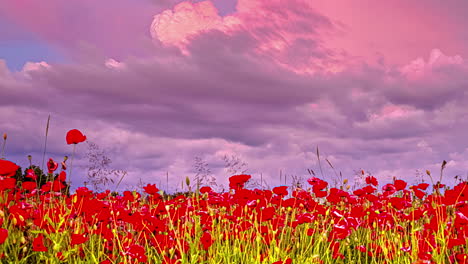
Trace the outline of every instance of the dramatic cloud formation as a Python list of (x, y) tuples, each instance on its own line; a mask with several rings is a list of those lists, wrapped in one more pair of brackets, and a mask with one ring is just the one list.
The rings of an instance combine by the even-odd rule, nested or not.
[[(416, 47), (432, 47), (423, 52), (412, 46), (405, 52), (401, 46), (393, 48), (391, 44), (409, 40), (394, 40), (385, 30), (374, 36), (378, 28), (392, 28), (383, 7), (372, 4), (362, 10), (346, 3), (333, 11), (327, 1), (290, 1), (286, 6), (280, 1), (238, 0), (235, 12), (222, 16), (214, 4), (208, 1), (194, 2), (167, 1), (157, 6), (148, 1), (136, 1), (136, 5), (120, 0), (109, 10), (107, 1), (97, 4), (90, 1), (48, 1), (47, 8), (25, 11), (12, 2), (0, 8), (10, 18), (76, 58), (73, 63), (30, 62), (20, 71), (12, 71), (0, 60), (0, 117), (2, 132), (9, 133), (6, 156), (24, 166), (27, 162), (26, 155), (32, 154), (36, 163), (42, 163), (46, 116), (52, 115), (46, 155), (59, 160), (72, 151), (65, 143), (65, 133), (76, 127), (107, 152), (113, 167), (129, 171), (124, 184), (137, 185), (139, 181), (160, 183), (165, 187), (166, 171), (170, 176), (169, 189), (176, 190), (186, 176), (195, 177), (194, 158), (198, 155), (208, 164), (212, 174), (225, 186), (228, 174), (222, 157), (234, 155), (249, 164), (242, 168), (270, 186), (279, 185), (279, 170), (289, 183), (296, 177), (307, 177), (307, 168), (332, 181), (341, 170), (344, 178), (352, 179), (361, 168), (386, 181), (395, 176), (414, 182), (417, 171), (431, 170), (438, 178), (442, 161), (448, 160), (445, 176), (466, 175), (468, 168), (468, 140), (464, 135), (467, 128), (468, 103), (466, 49), (460, 44), (446, 44), (461, 41), (445, 31), (440, 24), (431, 38), (446, 37), (445, 42), (433, 44), (414, 40)], [(85, 181), (87, 144), (80, 144), (75, 162), (78, 168), (72, 181), (79, 183)], [(438, 24), (413, 7), (397, 1), (393, 9), (401, 17), (419, 16), (425, 21)], [(398, 23), (393, 34), (404, 37), (411, 33), (428, 41), (430, 34), (421, 27), (404, 28)], [(365, 26), (362, 21), (382, 13), (382, 20)], [(29, 0), (21, 3), (34, 8), (40, 2)], [(78, 44), (85, 42), (97, 53), (84, 49)], [(319, 146), (322, 170), (317, 161), (316, 150)], [(373, 46), (369, 39), (386, 44)], [(429, 7), (439, 7), (434, 1), (429, 1)], [(43, 20), (39, 19), (44, 12), (50, 15)], [(459, 27), (446, 21), (445, 27)], [(70, 11), (75, 19), (65, 17)], [(325, 162), (326, 157), (336, 172)], [(372, 52), (364, 49), (374, 46)], [(350, 21), (352, 15), (358, 22)]]

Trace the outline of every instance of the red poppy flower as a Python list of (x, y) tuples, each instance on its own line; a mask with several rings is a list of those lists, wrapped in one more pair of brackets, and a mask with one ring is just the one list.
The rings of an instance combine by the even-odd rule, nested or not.
[(362, 188), (362, 190), (364, 190), (367, 194), (371, 194), (375, 192), (377, 190), (376, 188), (369, 185)]
[(58, 164), (59, 163), (55, 162), (51, 157), (47, 163), (48, 171), (48, 173), (52, 173), (58, 168)]
[(201, 238), (200, 237), (200, 241), (202, 245), (204, 250), (208, 250), (211, 245), (213, 244), (213, 240), (211, 235), (207, 232), (204, 232)]
[(308, 179), (307, 182), (311, 185), (315, 185), (322, 181), (321, 179), (314, 177), (312, 177)]
[(61, 252), (57, 252), (56, 256), (58, 260), (63, 261), (65, 260), (65, 257), (63, 253)]
[(41, 190), (44, 192), (48, 192), (50, 191), (52, 186), (52, 182), (49, 181), (47, 182), (41, 186)]
[(29, 178), (35, 181), (37, 180), (37, 176), (34, 171), (35, 170), (29, 169), (26, 172), (26, 176), (24, 177)]
[(19, 166), (12, 162), (7, 160), (4, 160), (0, 159), (0, 176), (9, 177), (11, 177), (15, 175), (17, 170), (20, 168)]
[(60, 172), (60, 173), (57, 178), (58, 181), (65, 182), (66, 180), (66, 173), (67, 172), (64, 171)]
[(143, 187), (144, 191), (148, 194), (150, 195), (154, 195), (154, 194), (158, 193), (159, 189), (157, 188), (155, 184), (147, 184), (147, 185)]
[(413, 187), (415, 188), (423, 190), (426, 190), (429, 186), (429, 184), (425, 183), (421, 183)]
[(363, 245), (359, 245), (361, 246), (358, 246), (355, 248), (361, 252), (366, 253), (367, 251), (366, 247)]
[(417, 198), (422, 199), (425, 195), (426, 194), (422, 191), (416, 188), (413, 189), (413, 190), (416, 197), (419, 197)]
[(55, 180), (52, 184), (52, 186), (51, 187), (54, 192), (59, 192), (66, 187), (61, 181)]
[(86, 136), (83, 135), (79, 130), (75, 129), (68, 131), (68, 132), (66, 136), (66, 140), (67, 144), (77, 144), (85, 141), (86, 140)]
[(37, 186), (36, 182), (31, 182), (27, 181), (29, 182), (23, 182), (22, 185), (23, 189), (30, 191), (34, 190)]
[(7, 238), (8, 236), (8, 230), (6, 229), (1, 228), (0, 231), (0, 244), (3, 244)]
[(285, 186), (277, 186), (279, 187), (274, 187), (273, 189), (273, 193), (274, 193), (280, 196), (286, 196), (288, 193), (287, 188), (289, 187)]
[(229, 180), (230, 183), (229, 186), (232, 189), (241, 189), (243, 188), (245, 183), (252, 177), (249, 175), (241, 174), (243, 175), (235, 175), (230, 177)]
[(71, 246), (78, 245), (84, 243), (88, 240), (88, 238), (82, 234), (72, 234), (71, 237)]
[(401, 180), (395, 180), (394, 183), (394, 185), (397, 191), (398, 191), (402, 190), (406, 188), (407, 184), (405, 181)]
[(455, 255), (455, 259), (457, 260), (457, 263), (462, 264), (468, 264), (468, 254), (460, 253), (459, 253)]
[(292, 260), (293, 259), (289, 258), (283, 261), (282, 260), (271, 263), (273, 264), (292, 264)]
[(456, 238), (458, 239), (449, 239), (448, 242), (448, 246), (446, 246), (450, 249), (451, 249), (456, 246), (458, 246), (465, 245), (466, 241), (465, 240), (461, 238)]
[(383, 186), (382, 189), (384, 191), (383, 195), (385, 196), (389, 196), (393, 194), (397, 191), (396, 187), (392, 184), (387, 184)]
[(147, 261), (147, 257), (145, 254), (145, 250), (142, 246), (134, 244), (128, 247), (126, 252), (123, 253), (123, 255), (128, 255), (131, 257), (136, 259), (141, 262), (145, 262)]
[(273, 207), (269, 207), (265, 208), (259, 212), (259, 220), (262, 222), (271, 220), (274, 217), (275, 213), (275, 208)]
[(373, 176), (368, 176), (367, 178), (366, 176), (365, 182), (366, 180), (366, 184), (370, 184), (376, 186), (378, 185), (378, 183), (377, 179)]
[(16, 186), (16, 179), (14, 178), (5, 178), (7, 179), (0, 180), (0, 190), (10, 189), (14, 189)]
[(33, 251), (37, 251), (46, 252), (47, 250), (47, 249), (44, 244), (44, 236), (41, 234), (33, 240)]
[(208, 193), (212, 192), (212, 188), (208, 186), (205, 186), (200, 188), (200, 193)]

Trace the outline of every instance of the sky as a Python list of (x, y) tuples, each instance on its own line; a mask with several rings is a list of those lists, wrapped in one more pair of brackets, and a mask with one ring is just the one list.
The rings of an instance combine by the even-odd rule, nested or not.
[[(127, 171), (121, 188), (133, 188), (144, 183), (155, 183), (162, 189), (172, 191), (181, 190), (187, 176), (193, 181), (197, 173), (195, 158), (200, 157), (207, 173), (215, 178), (220, 189), (226, 188), (228, 176), (245, 172), (268, 187), (291, 183), (293, 179), (307, 179), (311, 169), (319, 177), (331, 182), (336, 181), (341, 171), (342, 179), (356, 180), (361, 170), (385, 183), (397, 178), (413, 182), (430, 181), (425, 170), (430, 171), (435, 181), (439, 179), (442, 161), (448, 161), (443, 173), (445, 183), (453, 183), (455, 176), (468, 177), (468, 107), (468, 30), (468, 2), (462, 0), (390, 1), (359, 0), (355, 1), (321, 0), (223, 0), (201, 1), (159, 0), (49, 0), (3, 1), (0, 7), (0, 133), (8, 133), (4, 157), (22, 166), (28, 166), (27, 155), (32, 155), (34, 164), (42, 164), (47, 118), (51, 116), (45, 157), (61, 161), (64, 155), (72, 156), (73, 147), (65, 142), (66, 131), (78, 128), (112, 160), (109, 168)], [(71, 177), (73, 187), (82, 186), (87, 176), (89, 143), (81, 143), (76, 146)], [(229, 170), (225, 158), (243, 165)]]

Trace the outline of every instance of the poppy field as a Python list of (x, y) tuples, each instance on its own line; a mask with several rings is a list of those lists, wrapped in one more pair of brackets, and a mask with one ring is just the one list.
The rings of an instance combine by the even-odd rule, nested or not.
[[(439, 182), (411, 185), (400, 178), (381, 186), (376, 178), (370, 175), (365, 177), (365, 185), (353, 190), (342, 186), (331, 186), (322, 179), (313, 176), (307, 180), (308, 186), (301, 188), (280, 186), (269, 189), (249, 189), (244, 187), (252, 176), (243, 174), (229, 177), (229, 192), (217, 192), (208, 186), (187, 194), (169, 198), (154, 184), (145, 185), (144, 192), (125, 191), (121, 194), (108, 190), (98, 193), (85, 187), (79, 187), (71, 194), (67, 178), (71, 172), (66, 159), (60, 165), (51, 158), (47, 163), (47, 173), (42, 174), (33, 164), (24, 171), (12, 161), (0, 158), (0, 263), (99, 263), (103, 264), (132, 263), (263, 263), (267, 264), (362, 263), (412, 264), (449, 263), (468, 264), (468, 182), (461, 181), (451, 188)], [(73, 147), (87, 139), (79, 130), (70, 130), (65, 141)]]

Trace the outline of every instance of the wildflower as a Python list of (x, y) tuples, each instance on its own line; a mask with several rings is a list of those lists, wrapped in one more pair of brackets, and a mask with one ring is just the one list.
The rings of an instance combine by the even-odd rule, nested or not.
[(63, 182), (67, 181), (66, 180), (66, 173), (67, 172), (63, 171), (57, 176), (57, 180)]
[(384, 191), (383, 195), (385, 196), (389, 196), (393, 194), (397, 191), (396, 187), (392, 184), (387, 184), (383, 186), (382, 189)]
[(373, 176), (369, 176), (364, 180), (366, 180), (366, 184), (377, 186), (378, 184), (378, 183), (377, 179)]
[(19, 166), (12, 162), (7, 160), (4, 160), (0, 159), (0, 176), (7, 177), (11, 177), (15, 175), (17, 170), (20, 168)]
[(47, 182), (41, 186), (41, 191), (44, 192), (48, 192), (50, 191), (52, 186), (52, 182), (49, 181)]
[(86, 136), (83, 135), (79, 130), (75, 129), (74, 129), (67, 132), (66, 139), (67, 144), (77, 144), (85, 141), (86, 140)]
[(57, 252), (56, 256), (58, 260), (59, 258), (60, 261), (64, 261), (65, 259), (65, 257), (63, 253), (61, 252)]
[(145, 262), (147, 261), (147, 257), (145, 254), (145, 250), (142, 246), (134, 244), (127, 247), (127, 249), (123, 254), (123, 255), (127, 255), (131, 257), (136, 259), (141, 262)]
[(26, 181), (28, 182), (23, 182), (22, 184), (22, 188), (25, 190), (31, 191), (35, 189), (37, 186), (36, 182)]
[(37, 175), (36, 175), (34, 170), (33, 169), (30, 169), (26, 170), (26, 175), (25, 177), (33, 180), (34, 181), (38, 180), (37, 179)]
[(207, 232), (204, 232), (201, 238), (200, 237), (200, 241), (202, 245), (204, 250), (208, 250), (211, 245), (213, 244), (213, 240), (211, 234)]
[(269, 207), (265, 208), (259, 212), (259, 218), (260, 222), (268, 221), (272, 219), (274, 219), (273, 218), (275, 214), (275, 208), (273, 207)]
[(230, 183), (229, 186), (232, 189), (241, 189), (243, 188), (245, 183), (252, 177), (249, 175), (241, 174), (243, 175), (235, 175), (230, 177), (229, 180)]
[(157, 186), (154, 184), (147, 184), (147, 186), (143, 187), (144, 190), (147, 194), (152, 195), (153, 195), (159, 192), (159, 189), (155, 187)]
[(292, 263), (292, 259), (290, 258), (289, 258), (285, 260), (284, 261), (280, 260), (273, 263), (274, 264), (290, 264)]
[(286, 196), (288, 193), (287, 188), (289, 187), (285, 186), (280, 186), (278, 187), (274, 187), (273, 189), (273, 193), (274, 193), (280, 196)]
[(58, 163), (56, 162), (51, 158), (50, 158), (47, 164), (48, 172), (49, 173), (51, 174), (52, 173), (58, 168)]
[(44, 238), (43, 234), (41, 234), (33, 240), (33, 251), (37, 251), (46, 252), (47, 250), (47, 249), (44, 244)]
[(394, 185), (397, 191), (398, 191), (402, 190), (406, 188), (407, 184), (405, 181), (401, 180), (395, 180), (394, 183)]
[(462, 264), (468, 264), (468, 254), (464, 253), (457, 253), (459, 254), (455, 254), (455, 258), (457, 261), (457, 263)]
[(3, 244), (7, 238), (8, 236), (8, 230), (3, 228), (0, 228), (0, 244)]
[(205, 186), (200, 188), (200, 193), (208, 193), (212, 192), (212, 188), (208, 186)]
[(16, 179), (14, 178), (6, 178), (2, 180), (0, 180), (0, 192), (1, 190), (10, 189), (14, 189), (16, 186)]
[(62, 182), (58, 180), (54, 180), (51, 185), (52, 190), (55, 192), (59, 192), (66, 187)]
[(86, 242), (87, 240), (88, 242), (88, 238), (82, 234), (72, 234), (71, 237), (71, 241), (70, 245), (72, 246), (81, 244)]

